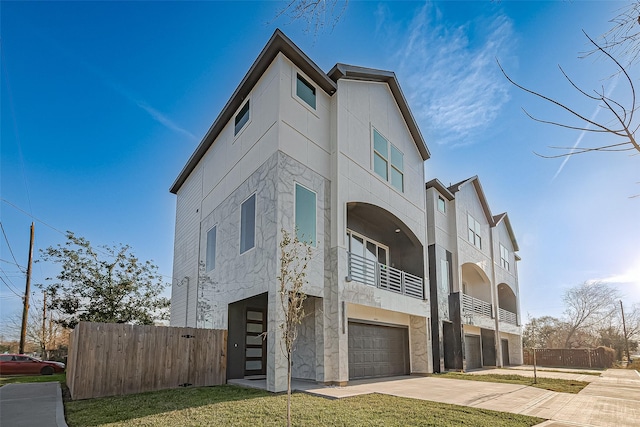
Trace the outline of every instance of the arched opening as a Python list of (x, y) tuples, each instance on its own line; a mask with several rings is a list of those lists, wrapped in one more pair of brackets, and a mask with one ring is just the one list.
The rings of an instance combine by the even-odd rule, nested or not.
[(492, 317), (491, 290), (490, 282), (487, 276), (481, 268), (475, 264), (471, 263), (466, 263), (462, 265), (462, 308), (464, 312), (469, 313)]
[(498, 287), (499, 320), (517, 325), (517, 299), (514, 292), (508, 284), (504, 283), (500, 283)]
[(349, 256), (349, 279), (418, 298), (424, 298), (424, 259), (422, 243), (406, 224), (390, 212), (378, 206), (367, 203), (357, 202), (349, 202), (347, 206), (347, 226), (346, 235), (347, 249)]

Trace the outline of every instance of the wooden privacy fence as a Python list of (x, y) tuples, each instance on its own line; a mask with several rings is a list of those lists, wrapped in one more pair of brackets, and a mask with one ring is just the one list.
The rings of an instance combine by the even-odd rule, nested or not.
[(218, 385), (226, 383), (226, 353), (227, 331), (207, 329), (80, 322), (71, 334), (67, 367), (67, 383), (73, 400), (136, 393), (177, 387)]
[[(594, 349), (535, 349), (536, 360), (536, 364), (540, 366), (555, 367), (571, 367), (594, 368), (610, 368), (613, 364), (615, 360), (615, 350), (604, 347), (599, 347)], [(533, 353), (531, 349), (524, 349), (524, 364), (533, 365)]]

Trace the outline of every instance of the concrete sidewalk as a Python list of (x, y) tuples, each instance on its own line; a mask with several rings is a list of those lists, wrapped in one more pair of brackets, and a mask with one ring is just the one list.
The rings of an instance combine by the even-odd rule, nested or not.
[(640, 375), (636, 371), (611, 369), (603, 372), (600, 377), (592, 376), (592, 382), (578, 394), (559, 393), (526, 386), (431, 377), (396, 377), (383, 380), (370, 380), (354, 381), (347, 387), (321, 387), (308, 383), (296, 383), (294, 388), (308, 393), (329, 398), (341, 398), (371, 393), (387, 394), (396, 396), (440, 402), (533, 416), (549, 419), (539, 426), (561, 427), (574, 426), (634, 427), (639, 425), (640, 415)]
[(8, 384), (0, 387), (0, 426), (15, 427), (67, 427), (65, 420), (60, 383), (56, 382), (40, 383)]

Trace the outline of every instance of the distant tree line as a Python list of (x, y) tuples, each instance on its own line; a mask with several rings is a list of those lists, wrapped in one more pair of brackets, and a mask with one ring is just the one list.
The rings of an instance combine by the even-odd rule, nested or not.
[[(594, 348), (600, 346), (613, 348), (616, 352), (618, 360), (622, 360), (625, 349), (625, 339), (620, 302), (621, 294), (609, 284), (598, 282), (592, 283), (586, 282), (568, 289), (565, 293), (563, 299), (565, 309), (561, 317), (545, 316), (530, 319), (525, 326), (523, 334), (523, 346), (527, 348)], [(638, 341), (640, 337), (640, 303), (624, 307), (624, 313), (626, 328), (626, 336), (631, 354), (638, 350)]]

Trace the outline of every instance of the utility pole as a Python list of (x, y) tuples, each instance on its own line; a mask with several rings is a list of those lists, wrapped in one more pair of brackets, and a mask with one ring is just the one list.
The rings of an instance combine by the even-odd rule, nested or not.
[(26, 277), (26, 283), (24, 299), (24, 303), (22, 321), (21, 334), (19, 346), (19, 354), (24, 354), (24, 348), (26, 336), (27, 321), (28, 317), (29, 301), (30, 289), (31, 275), (32, 259), (33, 255), (34, 233), (34, 223), (32, 222), (30, 229), (30, 238), (29, 253), (27, 270)]
[(630, 362), (630, 356), (628, 342), (626, 326), (624, 313), (622, 301), (620, 299), (620, 306), (622, 315), (623, 327), (624, 336), (625, 342), (625, 347), (627, 358), (627, 366)]
[(46, 307), (47, 309), (46, 300), (46, 291), (43, 290), (43, 308), (42, 331), (42, 353), (41, 357), (44, 359), (48, 359), (48, 357), (46, 353), (47, 342), (46, 337), (47, 336), (46, 331)]
[(536, 344), (535, 329), (536, 323), (535, 319), (531, 321), (532, 325), (532, 349), (533, 357), (534, 379), (534, 384), (537, 384), (537, 371), (536, 350)]

